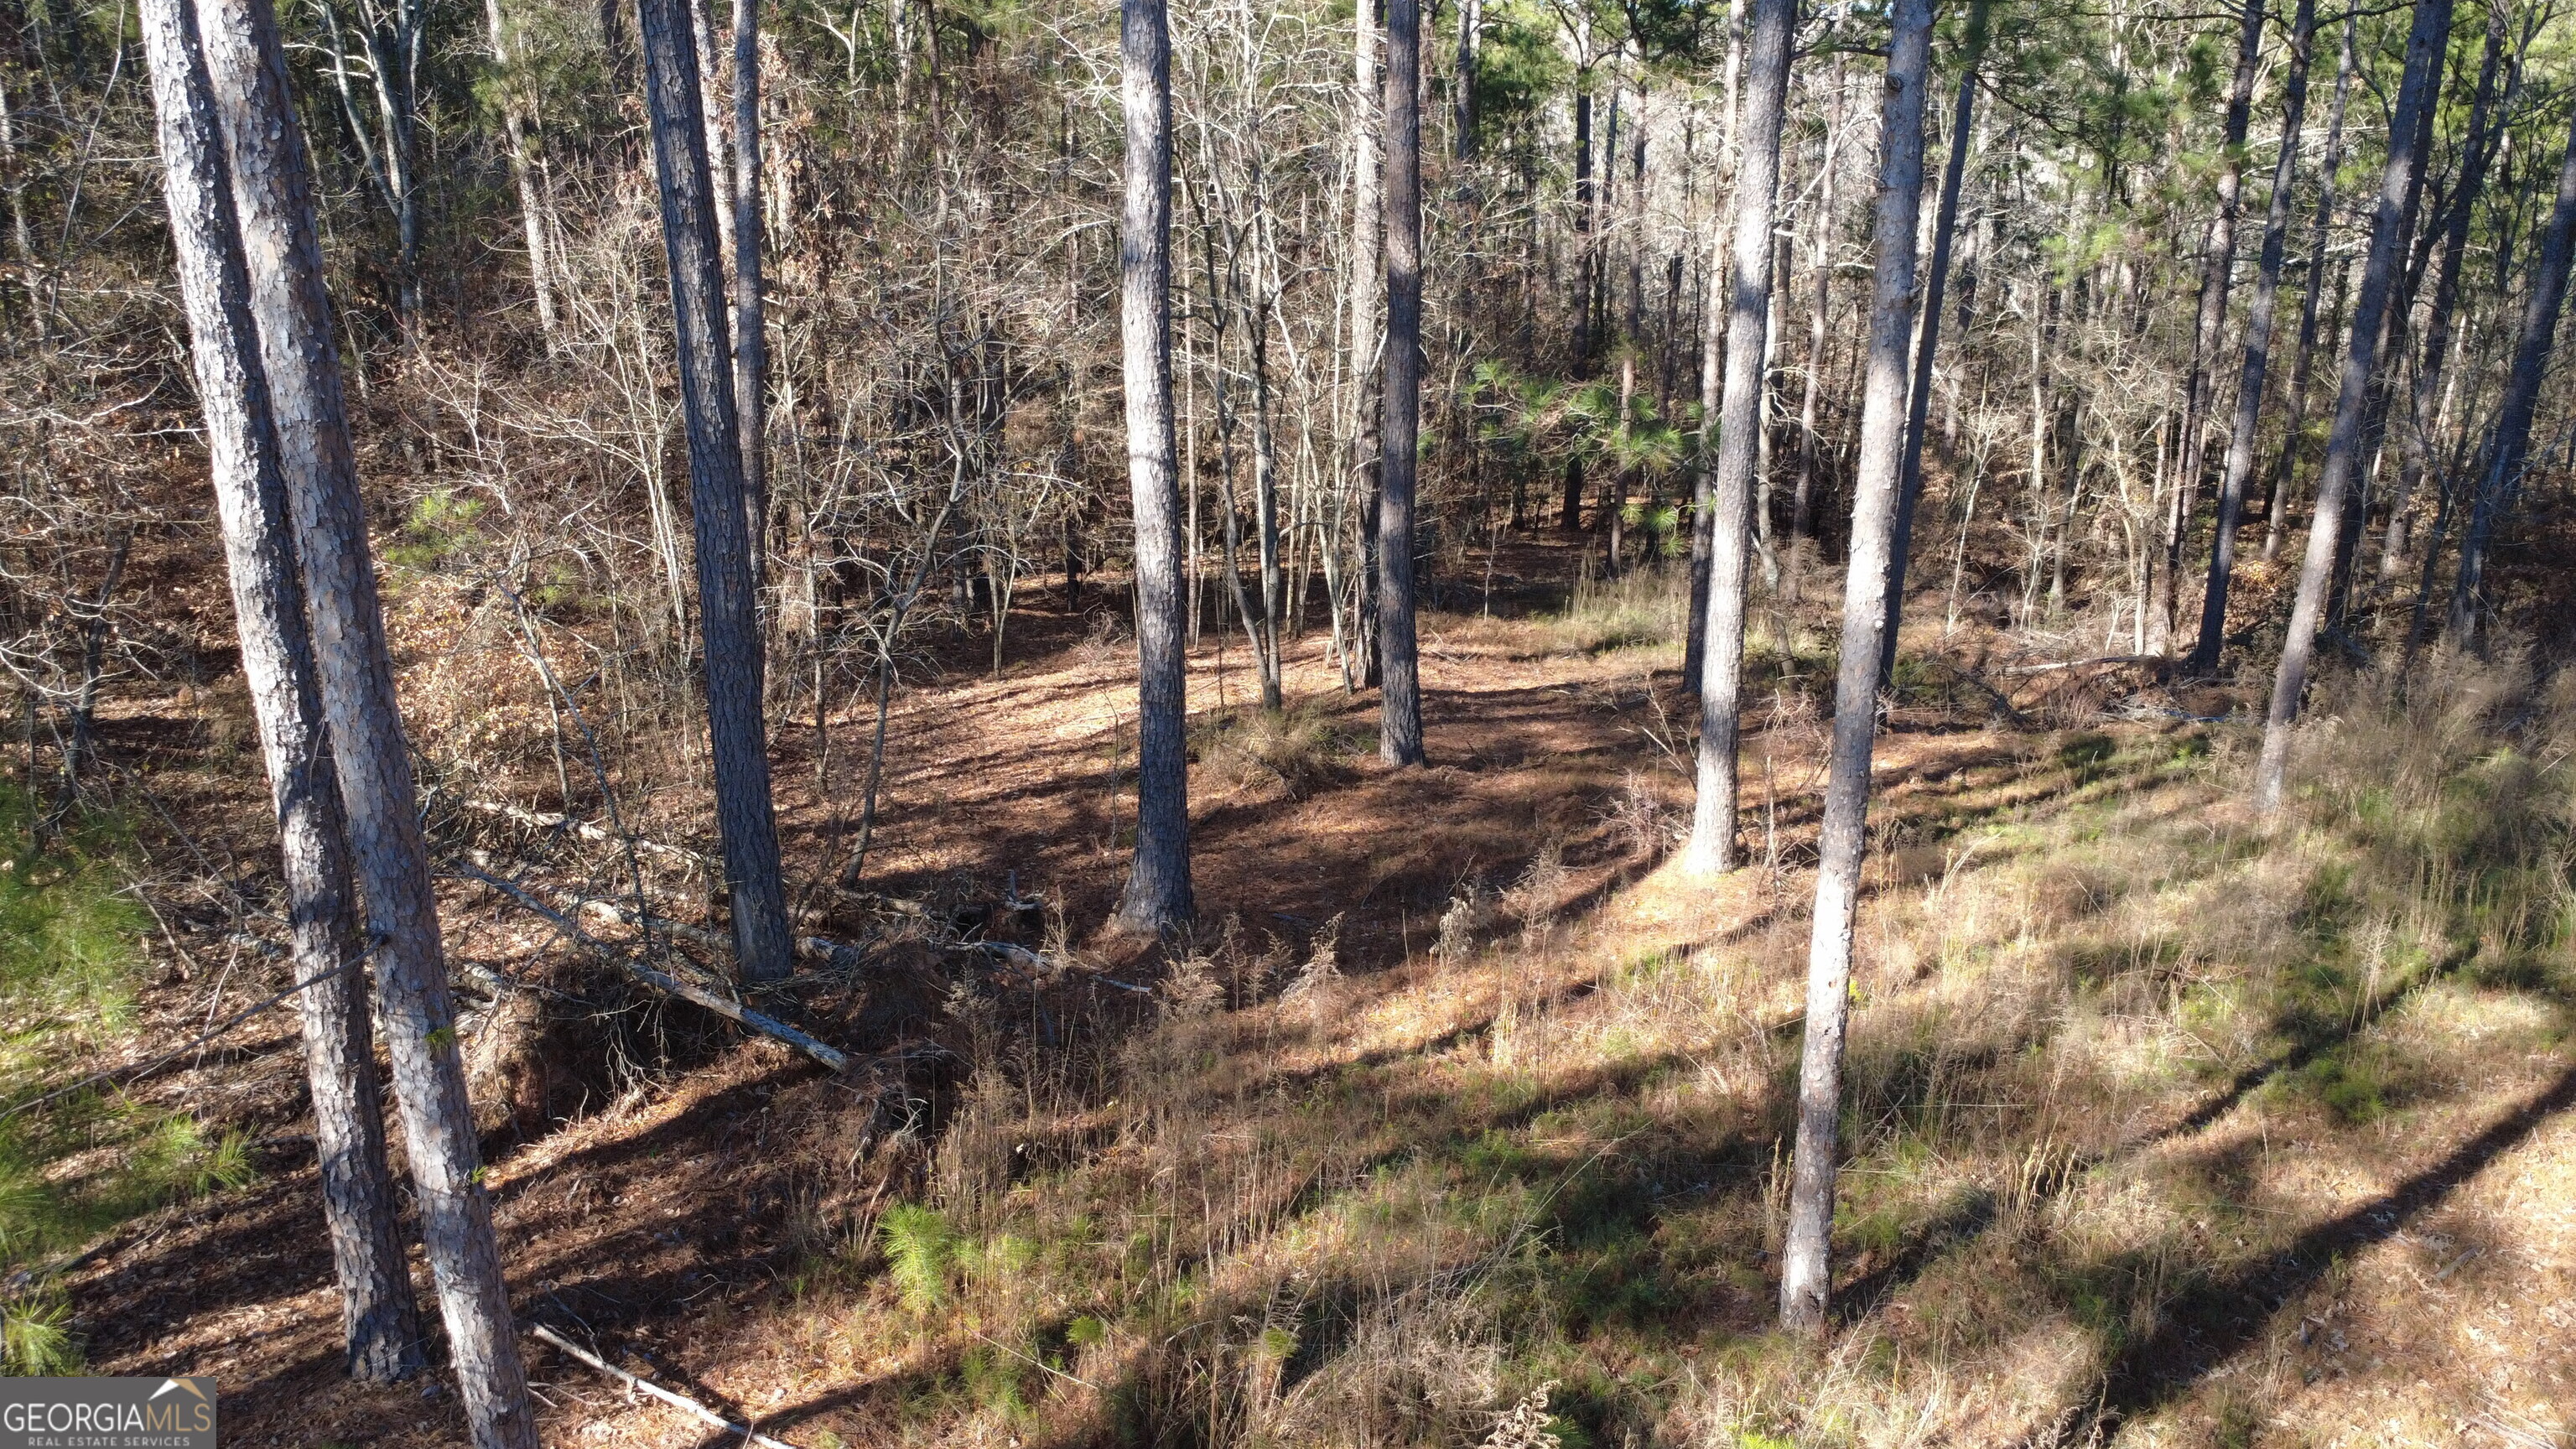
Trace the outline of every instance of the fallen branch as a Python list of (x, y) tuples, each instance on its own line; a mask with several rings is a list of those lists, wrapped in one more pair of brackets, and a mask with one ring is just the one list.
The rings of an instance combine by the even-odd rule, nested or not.
[(689, 1397), (661, 1387), (628, 1371), (618, 1368), (545, 1325), (539, 1323), (529, 1329), (531, 1335), (589, 1366), (622, 1382), (630, 1389), (647, 1395), (690, 1414), (728, 1434), (738, 1434), (748, 1443), (775, 1449), (796, 1449), (783, 1441), (757, 1432), (749, 1425), (735, 1423)]
[[(501, 818), (535, 829), (563, 830), (593, 843), (619, 843), (622, 837), (606, 828), (562, 813), (534, 811), (508, 802), (457, 796), (459, 804), (476, 812)], [(715, 860), (699, 852), (634, 836), (631, 841), (634, 848), (679, 859), (697, 867), (713, 870), (720, 868)]]
[(1993, 672), (2001, 675), (2016, 676), (2108, 665), (2159, 665), (2169, 662), (2161, 656), (2147, 655), (2129, 655), (2092, 658), (2003, 667)]
[(636, 960), (628, 952), (588, 934), (575, 919), (551, 907), (521, 887), (488, 874), (470, 864), (459, 862), (455, 868), (550, 922), (570, 937), (612, 959), (644, 985), (700, 1006), (756, 1032), (786, 1043), (838, 1074), (847, 1070), (851, 1062), (846, 1054), (793, 1027)]
[[(710, 950), (731, 954), (734, 945), (728, 936), (702, 927), (656, 914), (640, 914), (631, 907), (607, 898), (577, 896), (553, 891), (558, 905), (566, 911), (595, 913), (624, 926), (667, 933)], [(795, 955), (841, 969), (855, 971), (865, 968), (873, 959), (870, 953), (859, 947), (817, 936), (793, 938)]]

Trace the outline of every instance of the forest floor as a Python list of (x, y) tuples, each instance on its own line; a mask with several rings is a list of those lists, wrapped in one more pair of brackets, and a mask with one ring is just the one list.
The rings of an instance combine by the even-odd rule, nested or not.
[[(1690, 805), (1690, 737), (1668, 589), (1635, 584), (1424, 619), (1429, 769), (1392, 773), (1374, 762), (1374, 697), (1346, 698), (1314, 634), (1292, 649), (1285, 721), (1242, 707), (1253, 680), (1238, 636), (1193, 655), (1193, 860), (1201, 930), (1164, 948), (1099, 934), (1132, 841), (1132, 650), (1036, 604), (1002, 678), (958, 674), (897, 693), (865, 896), (830, 890), (825, 847), (847, 851), (868, 716), (837, 717), (825, 792), (807, 726), (779, 724), (779, 792), (792, 872), (822, 928), (870, 942), (880, 969), (807, 975), (781, 1009), (862, 1057), (846, 1076), (619, 990), (599, 959), (467, 879), (446, 888), (451, 956), (517, 985), (472, 1019), (499, 1229), (520, 1313), (788, 1444), (1441, 1444), (1577, 1444), (2576, 1444), (2576, 965), (2569, 961), (2567, 697), (2459, 660), (2411, 707), (2357, 679), (2307, 746), (2292, 821), (2265, 829), (2239, 806), (2251, 737), (2217, 690), (2178, 700), (2126, 670), (1974, 628), (1906, 663), (1881, 748), (1855, 993), (1834, 1331), (1811, 1345), (1771, 1329), (1830, 665), (1819, 626), (1757, 646), (1745, 757), (1748, 867), (1701, 883), (1668, 859)], [(254, 1169), (111, 1229), (60, 1280), (92, 1372), (217, 1375), (228, 1445), (461, 1444), (452, 1392), (346, 1384), (290, 1019), (275, 1012), (127, 1092), (248, 1137)], [(702, 1446), (740, 1442), (531, 1341), (549, 1445)], [(139, 1061), (272, 989), (255, 956), (220, 964), (168, 932), (109, 1058)], [(452, 822), (442, 842), (570, 895), (607, 893), (616, 851)], [(238, 753), (135, 767), (173, 799), (257, 780)]]

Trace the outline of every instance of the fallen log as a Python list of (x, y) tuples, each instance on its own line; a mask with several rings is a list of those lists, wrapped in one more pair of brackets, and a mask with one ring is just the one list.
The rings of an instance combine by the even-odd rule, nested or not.
[(645, 964), (621, 948), (589, 935), (574, 918), (556, 910), (523, 888), (462, 862), (456, 868), (553, 924), (568, 935), (613, 960), (638, 981), (658, 991), (690, 1002), (792, 1047), (837, 1073), (847, 1071), (851, 1059), (844, 1053), (795, 1028), (708, 990)]
[(796, 1449), (781, 1440), (759, 1433), (750, 1425), (734, 1423), (701, 1403), (613, 1365), (544, 1324), (537, 1324), (528, 1329), (531, 1335), (590, 1367), (620, 1381), (633, 1391), (640, 1392), (688, 1413), (730, 1435), (740, 1435), (745, 1442), (773, 1449)]

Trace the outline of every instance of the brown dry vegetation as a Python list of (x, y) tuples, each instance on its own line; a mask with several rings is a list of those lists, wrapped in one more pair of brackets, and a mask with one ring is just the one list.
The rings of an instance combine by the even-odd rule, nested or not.
[[(1589, 1444), (2566, 1443), (2576, 1397), (2564, 1351), (2576, 1317), (2576, 1052), (2569, 1047), (2569, 773), (2576, 698), (2518, 657), (2348, 678), (2309, 731), (2294, 818), (2268, 833), (2239, 809), (2245, 732), (2103, 670), (2008, 674), (2004, 638), (1958, 633), (1942, 666), (1907, 658), (1881, 765), (1853, 1052), (1836, 1329), (1813, 1347), (1771, 1332), (1787, 1081), (1794, 1069), (1826, 666), (1808, 632), (1761, 642), (1747, 772), (1755, 866), (1709, 886), (1663, 864), (1687, 804), (1688, 741), (1663, 586), (1643, 576), (1545, 611), (1429, 618), (1430, 770), (1389, 774), (1373, 762), (1371, 701), (1345, 699), (1314, 643), (1291, 658), (1287, 719), (1246, 712), (1241, 650), (1193, 659), (1198, 934), (1151, 950), (1092, 936), (1123, 870), (1133, 667), (1114, 630), (1031, 612), (1002, 678), (937, 681), (899, 694), (868, 895), (806, 889), (814, 918), (877, 953), (858, 974), (809, 971), (779, 1008), (869, 1058), (846, 1078), (621, 985), (596, 955), (463, 879), (446, 895), (451, 952), (488, 998), (469, 1039), (519, 1311), (797, 1446), (903, 1444)], [(341, 1381), (291, 1027), (275, 1013), (127, 1092), (128, 1109), (245, 1133), (256, 1182), (195, 1181), (93, 1242), (54, 1290), (93, 1372), (217, 1374), (231, 1443), (448, 1445), (462, 1434), (440, 1390), (361, 1391)], [(436, 819), (448, 850), (573, 895), (625, 889), (623, 852), (456, 809), (466, 783), (549, 799), (550, 749), (507, 771), (448, 775)], [(149, 778), (209, 838), (259, 801), (234, 699), (217, 690), (135, 707), (124, 728), (195, 731)], [(136, 1060), (258, 994), (276, 969), (240, 947), (224, 960), (173, 932), (153, 948), (159, 972), (106, 1044)], [(548, 1443), (679, 1446), (730, 1441), (538, 1347)], [(509, 709), (507, 620), (459, 603), (454, 635), (407, 633), (414, 694)], [(780, 779), (793, 875), (846, 835), (862, 750), (835, 742), (817, 799), (811, 733), (782, 720)], [(643, 832), (691, 845), (686, 806), (622, 776)], [(694, 917), (688, 870), (644, 857), (661, 908)], [(181, 847), (175, 820), (134, 834), (146, 861)]]

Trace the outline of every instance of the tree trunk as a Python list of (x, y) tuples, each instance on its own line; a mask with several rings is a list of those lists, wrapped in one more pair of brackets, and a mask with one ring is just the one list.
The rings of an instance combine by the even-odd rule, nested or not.
[(1783, 1325), (1799, 1332), (1822, 1333), (1830, 1290), (1830, 1233), (1835, 1194), (1838, 1117), (1850, 990), (1851, 952), (1867, 811), (1876, 715), (1876, 676), (1887, 624), (1886, 594), (1908, 405), (1907, 354), (1916, 302), (1914, 283), (1931, 13), (1928, 0), (1896, 0), (1885, 86), (1875, 234), (1875, 274), (1832, 739), (1811, 939), (1796, 1139), (1780, 1302)]
[(2273, 328), (2313, 42), (2315, 0), (2299, 0), (2294, 19), (2280, 144), (2267, 209), (2256, 286), (2246, 319), (2243, 361), (2224, 468), (2197, 641), (2185, 669), (2196, 676), (2214, 673), (2219, 662), (2238, 529), (2247, 481), (2250, 475)]
[(2193, 523), (2204, 466), (2204, 437), (2214, 389), (2213, 376), (2222, 345), (2241, 194), (2243, 162), (2266, 0), (2244, 0), (2236, 64), (2227, 107), (2217, 188), (2218, 210), (2210, 225), (2203, 252), (2199, 306), (2171, 506), (2167, 514), (2162, 569), (2156, 583), (2153, 649), (2168, 650), (2177, 619), (2179, 578), (2186, 545)]
[(528, 255), (532, 291), (542, 337), (549, 353), (559, 346), (559, 329), (543, 207), (530, 157), (525, 110), (521, 98), (521, 78), (513, 74), (511, 48), (499, 0), (485, 0), (485, 15), (494, 63), (505, 89), (502, 107), (507, 154), (521, 213), (522, 230)]
[(1891, 680), (1897, 652), (1899, 618), (1909, 562), (1914, 517), (1922, 491), (1922, 454), (1934, 377), (1943, 302), (1966, 160), (1971, 143), (1976, 77), (1988, 36), (1990, 0), (1973, 0), (1960, 60), (1962, 72), (1952, 118), (1950, 145), (1932, 235), (1932, 254), (1927, 272), (1916, 353), (1911, 379), (1898, 503), (1890, 549), (1883, 652), (1877, 678), (1882, 688)]
[(2391, 496), (2378, 569), (2380, 580), (2394, 579), (2404, 565), (2409, 539), (2408, 512), (2416, 486), (2432, 465), (2433, 439), (2460, 292), (2462, 266), (2473, 214), (2494, 149), (2489, 127), (2496, 101), (2496, 81), (2506, 42), (2506, 12), (2503, 3), (2490, 3), (2482, 63), (2472, 103), (2458, 181), (2451, 198), (2434, 279), (2434, 290), (2417, 372), (2401, 434), (2401, 467), (2398, 485)]
[(724, 202), (712, 187), (686, 0), (645, 0), (641, 7), (648, 101), (655, 149), (689, 456), (699, 609), (719, 833), (723, 848), (735, 945), (744, 980), (760, 984), (784, 979), (793, 966), (765, 739), (763, 667), (740, 425), (728, 355), (721, 254), (713, 221)]
[(1180, 503), (1174, 465), (1170, 348), (1171, 115), (1169, 38), (1164, 0), (1121, 0), (1121, 41), (1125, 148), (1121, 254), (1123, 367), (1129, 467), (1135, 524), (1136, 630), (1140, 662), (1138, 821), (1135, 854), (1116, 920), (1128, 930), (1151, 933), (1185, 923), (1193, 913), (1188, 836), (1186, 752), (1186, 658), (1182, 647)]
[[(1700, 345), (1700, 424), (1694, 458), (1694, 494), (1690, 553), (1691, 589), (1687, 613), (1685, 660), (1682, 675), (1685, 687), (1696, 689), (1705, 668), (1706, 624), (1712, 580), (1715, 524), (1713, 491), (1718, 422), (1721, 415), (1725, 334), (1732, 308), (1720, 302), (1726, 283), (1725, 253), (1712, 243), (1708, 271), (1707, 298), (1702, 308)], [(1738, 139), (1737, 104), (1743, 45), (1744, 0), (1729, 0), (1726, 16), (1727, 47), (1723, 73), (1723, 131), (1719, 148), (1720, 184), (1727, 187), (1728, 200), (1718, 210), (1721, 218), (1731, 217), (1735, 196), (1730, 177)]]
[(1418, 0), (1386, 0), (1387, 50), (1385, 104), (1385, 241), (1387, 315), (1379, 540), (1379, 636), (1382, 684), (1381, 759), (1392, 766), (1422, 765), (1425, 757), (1415, 624), (1415, 505), (1421, 381), (1421, 233), (1419, 88), (1420, 20)]
[(2572, 235), (2576, 237), (2576, 133), (2571, 133), (2551, 216), (2543, 236), (2506, 391), (2500, 406), (2491, 456), (2478, 489), (2465, 533), (2446, 626), (2446, 636), (2463, 645), (2473, 642), (2482, 607), (2485, 562), (2495, 534), (2517, 494), (2533, 422), (2568, 283)]
[(1706, 876), (1734, 868), (1737, 819), (1741, 676), (1768, 311), (1774, 282), (1773, 232), (1780, 149), (1797, 0), (1757, 0), (1752, 15), (1734, 193), (1723, 387), (1716, 414), (1717, 439), (1711, 496), (1712, 548), (1699, 688), (1701, 713), (1692, 832), (1684, 854), (1686, 870)]
[(1482, 0), (1460, 0), (1457, 21), (1457, 44), (1453, 96), (1454, 154), (1459, 161), (1472, 161), (1477, 153), (1477, 114), (1475, 106), (1475, 93), (1482, 15)]
[(388, 1052), (427, 1258), (433, 1271), (468, 1424), (477, 1449), (535, 1449), (536, 1431), (484, 1188), (456, 1034), (429, 863), (398, 706), (343, 399), (304, 145), (288, 96), (284, 55), (268, 0), (219, 0), (201, 34), (221, 120), (306, 597), (324, 713), (351, 845), (351, 860), (376, 954), (376, 1018)]
[[(2267, 564), (2276, 558), (2285, 530), (2288, 483), (2303, 443), (2319, 329), (2318, 306), (2324, 288), (2346, 112), (2356, 57), (2357, 16), (2347, 11), (2343, 29), (2336, 80), (2320, 167), (2318, 205), (2312, 227), (2302, 302), (2299, 335), (2290, 388), (2290, 406), (2281, 449), (2275, 463), (2266, 509), (2265, 536), (2261, 558)], [(2337, 267), (2337, 329), (2349, 265)]]
[(734, 154), (732, 212), (734, 390), (738, 408), (742, 487), (741, 497), (754, 596), (765, 579), (768, 493), (766, 467), (766, 378), (760, 64), (758, 42), (758, 0), (733, 0), (734, 89)]
[[(2339, 394), (2288, 630), (2276, 673), (2254, 785), (2255, 808), (2268, 815), (2280, 805), (2291, 733), (2305, 687), (2345, 518), (2345, 500), (2357, 470), (2363, 411), (2376, 360), (2375, 352), (2400, 250), (2402, 214), (2415, 182), (2415, 151), (2410, 147), (2393, 147), (2384, 174), (2343, 366)], [(2390, 136), (2412, 136), (2425, 107), (2433, 103), (2451, 11), (2451, 0), (2417, 0)]]
[(166, 201), (194, 353), (237, 620), (239, 644), (279, 823), (299, 1012), (304, 1034), (325, 1218), (341, 1300), (345, 1370), (361, 1382), (389, 1384), (423, 1367), (418, 1314), (398, 1232), (343, 815), (324, 730), (321, 699), (264, 369), (258, 355), (248, 278), (209, 84), (196, 43), (194, 14), (185, 0), (150, 0), (141, 16), (160, 120)]
[(1808, 333), (1807, 367), (1802, 392), (1797, 473), (1794, 486), (1784, 600), (1790, 607), (1800, 603), (1807, 562), (1811, 550), (1815, 472), (1819, 453), (1817, 406), (1828, 359), (1838, 140), (1843, 123), (1846, 87), (1843, 54), (1837, 52), (1832, 70), (1824, 123), (1816, 211), (1816, 230), (1811, 263), (1813, 294)]

